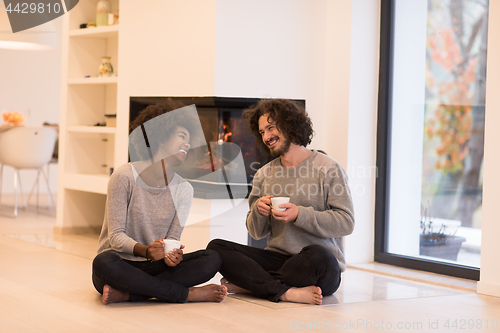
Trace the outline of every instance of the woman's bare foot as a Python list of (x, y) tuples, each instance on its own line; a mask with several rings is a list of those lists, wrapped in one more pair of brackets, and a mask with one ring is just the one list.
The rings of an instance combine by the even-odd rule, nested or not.
[(252, 292), (243, 288), (237, 286), (231, 283), (226, 279), (223, 277), (220, 281), (222, 285), (227, 287), (227, 291), (228, 293), (241, 294), (251, 294)]
[(106, 305), (107, 304), (121, 302), (130, 301), (130, 293), (117, 290), (108, 285), (103, 286), (102, 303)]
[(227, 287), (225, 286), (213, 284), (209, 284), (201, 287), (193, 287), (189, 288), (189, 292), (188, 296), (186, 300), (188, 302), (222, 302), (227, 294)]
[(300, 288), (292, 287), (285, 292), (280, 298), (283, 301), (309, 304), (318, 305), (322, 305), (322, 297), (323, 299), (321, 288), (316, 286), (309, 286)]

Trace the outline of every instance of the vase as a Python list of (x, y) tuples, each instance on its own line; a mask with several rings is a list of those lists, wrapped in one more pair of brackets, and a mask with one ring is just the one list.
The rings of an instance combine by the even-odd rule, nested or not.
[(421, 255), (455, 261), (457, 261), (458, 255), (462, 245), (466, 240), (466, 238), (458, 236), (448, 235), (441, 235), (437, 233), (434, 233), (430, 236), (425, 237), (420, 233), (420, 249), (419, 254)]
[(110, 62), (111, 57), (103, 56), (99, 70), (99, 76), (104, 77), (110, 77), (113, 72), (113, 68)]
[(97, 3), (96, 19), (96, 24), (98, 27), (101, 26), (107, 26), (108, 24), (108, 15), (111, 11), (111, 5), (109, 1), (107, 0), (102, 0)]

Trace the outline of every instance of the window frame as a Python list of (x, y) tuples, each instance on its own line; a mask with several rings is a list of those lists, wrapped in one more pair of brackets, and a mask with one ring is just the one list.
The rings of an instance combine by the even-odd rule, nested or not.
[(441, 262), (391, 253), (387, 252), (388, 232), (390, 174), (391, 169), (390, 160), (391, 153), (390, 148), (392, 123), (391, 119), (392, 103), (392, 90), (394, 38), (395, 4), (395, 0), (381, 0), (380, 25), (379, 81), (377, 126), (376, 162), (378, 173), (376, 181), (375, 224), (375, 239), (374, 258), (376, 262), (412, 269), (479, 281), (480, 269), (463, 265)]

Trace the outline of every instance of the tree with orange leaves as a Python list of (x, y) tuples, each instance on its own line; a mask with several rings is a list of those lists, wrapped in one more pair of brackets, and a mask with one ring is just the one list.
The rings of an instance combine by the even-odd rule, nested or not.
[[(461, 220), (463, 226), (472, 226), (473, 213), (481, 203), (481, 194), (480, 173), (483, 159), (484, 133), (484, 118), (488, 5), (487, 0), (429, 0), (428, 13), (426, 78), (426, 104), (436, 104), (433, 115), (426, 120), (425, 129), (426, 138), (437, 142), (435, 149), (436, 159), (434, 167), (443, 174), (442, 178), (450, 181), (441, 181), (433, 207), (439, 207), (446, 217)], [(450, 182), (454, 182), (457, 195), (450, 197), (442, 194), (450, 189)]]

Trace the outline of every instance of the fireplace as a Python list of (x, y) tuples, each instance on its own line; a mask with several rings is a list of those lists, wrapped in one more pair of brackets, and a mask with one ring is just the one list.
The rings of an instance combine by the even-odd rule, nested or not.
[[(244, 109), (258, 102), (258, 98), (201, 97), (200, 97), (170, 97), (174, 100), (179, 100), (185, 105), (195, 104), (207, 146), (191, 149), (185, 163), (174, 170), (192, 184), (197, 198), (214, 199), (228, 198), (235, 199), (248, 197), (255, 172), (262, 166), (269, 162), (272, 158), (257, 148), (254, 136), (247, 130), (246, 120), (241, 116)], [(140, 111), (150, 104), (160, 103), (169, 97), (130, 97), (130, 123), (136, 118)], [(305, 105), (304, 99), (298, 101)]]

